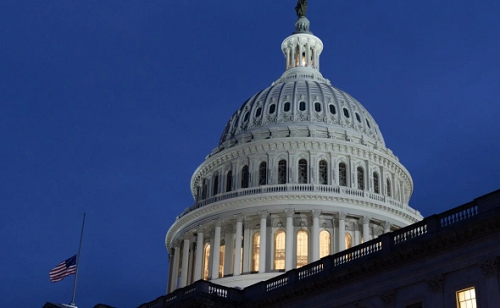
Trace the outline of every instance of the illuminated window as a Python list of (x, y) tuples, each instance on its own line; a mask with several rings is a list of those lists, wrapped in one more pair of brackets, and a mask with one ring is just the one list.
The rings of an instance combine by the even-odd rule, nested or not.
[(324, 185), (328, 184), (328, 178), (327, 174), (328, 174), (327, 170), (328, 166), (327, 162), (325, 160), (321, 160), (319, 163), (319, 183)]
[(218, 173), (216, 173), (213, 178), (213, 194), (214, 196), (218, 194), (219, 190), (219, 178)]
[(248, 188), (249, 184), (249, 173), (248, 166), (244, 166), (242, 169), (241, 176), (242, 176), (241, 181), (241, 188)]
[(357, 179), (358, 189), (363, 190), (364, 190), (364, 171), (362, 167), (358, 167), (357, 170)]
[(477, 307), (476, 300), (476, 296), (475, 289), (476, 288), (473, 287), (459, 291), (456, 293), (457, 301), (457, 308), (475, 308)]
[(225, 245), (221, 245), (220, 247), (219, 256), (219, 278), (222, 278), (224, 275), (224, 263), (225, 249)]
[(374, 188), (374, 192), (378, 194), (380, 193), (379, 184), (379, 178), (378, 173), (374, 172), (373, 175)]
[(253, 237), (253, 242), (252, 261), (252, 271), (256, 272), (259, 270), (259, 266), (260, 240), (260, 232), (256, 232)]
[(259, 166), (259, 185), (266, 185), (267, 183), (267, 164), (266, 162), (262, 162)]
[(330, 255), (330, 248), (331, 240), (329, 231), (323, 230), (319, 233), (320, 249), (320, 258)]
[(297, 268), (307, 265), (308, 261), (308, 234), (307, 232), (303, 230), (299, 230), (297, 233)]
[(226, 179), (226, 192), (230, 192), (232, 189), (232, 172), (231, 170), (227, 172)]
[(340, 163), (339, 166), (339, 185), (342, 186), (347, 186), (347, 167), (345, 163)]
[(346, 249), (348, 249), (352, 247), (352, 238), (350, 234), (349, 233), (345, 233), (345, 245)]
[(278, 184), (283, 184), (287, 183), (287, 164), (286, 160), (280, 160), (278, 164)]
[(203, 267), (203, 278), (204, 280), (208, 280), (209, 270), (210, 249), (210, 244), (206, 243), (204, 248)]
[(278, 230), (275, 234), (275, 241), (274, 246), (275, 244), (274, 261), (274, 269), (278, 270), (285, 269), (285, 232), (282, 230)]
[(301, 159), (300, 161), (299, 159), (298, 170), (298, 183), (307, 183), (307, 160), (303, 159)]
[(392, 197), (391, 187), (391, 183), (389, 179), (388, 178), (386, 182), (387, 182), (386, 186), (387, 184), (387, 196)]

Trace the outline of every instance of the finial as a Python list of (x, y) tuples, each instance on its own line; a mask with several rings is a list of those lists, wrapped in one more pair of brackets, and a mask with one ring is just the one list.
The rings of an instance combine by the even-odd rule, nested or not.
[(297, 15), (297, 17), (304, 17), (306, 16), (307, 8), (307, 0), (298, 0), (297, 5), (295, 8)]

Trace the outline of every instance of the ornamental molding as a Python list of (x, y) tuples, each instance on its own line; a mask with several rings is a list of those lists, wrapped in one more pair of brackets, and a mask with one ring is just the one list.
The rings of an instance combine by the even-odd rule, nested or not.
[(443, 275), (440, 275), (433, 277), (426, 281), (429, 288), (432, 292), (439, 292), (443, 291), (444, 287), (444, 279)]
[(498, 258), (496, 257), (491, 259), (490, 259), (480, 263), (480, 266), (482, 274), (487, 277), (491, 277), (496, 276), (496, 275), (498, 271), (498, 263), (499, 265)]

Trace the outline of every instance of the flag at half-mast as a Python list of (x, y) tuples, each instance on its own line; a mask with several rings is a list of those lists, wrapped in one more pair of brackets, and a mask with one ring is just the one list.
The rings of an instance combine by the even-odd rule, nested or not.
[(51, 281), (52, 282), (56, 282), (60, 281), (67, 276), (74, 274), (75, 274), (76, 270), (76, 260), (77, 256), (75, 255), (60, 263), (54, 268), (49, 272), (49, 277)]

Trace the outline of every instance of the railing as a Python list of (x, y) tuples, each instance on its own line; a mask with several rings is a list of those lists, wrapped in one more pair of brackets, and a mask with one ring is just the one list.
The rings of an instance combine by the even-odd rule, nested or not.
[(348, 196), (356, 198), (365, 198), (389, 204), (397, 208), (405, 210), (414, 215), (419, 215), (419, 212), (400, 202), (387, 196), (366, 191), (342, 186), (338, 186), (310, 184), (281, 184), (277, 185), (265, 185), (257, 187), (246, 188), (219, 194), (197, 202), (193, 205), (182, 212), (177, 218), (181, 217), (188, 213), (197, 209), (216, 202), (238, 197), (259, 194), (287, 192), (314, 192)]

